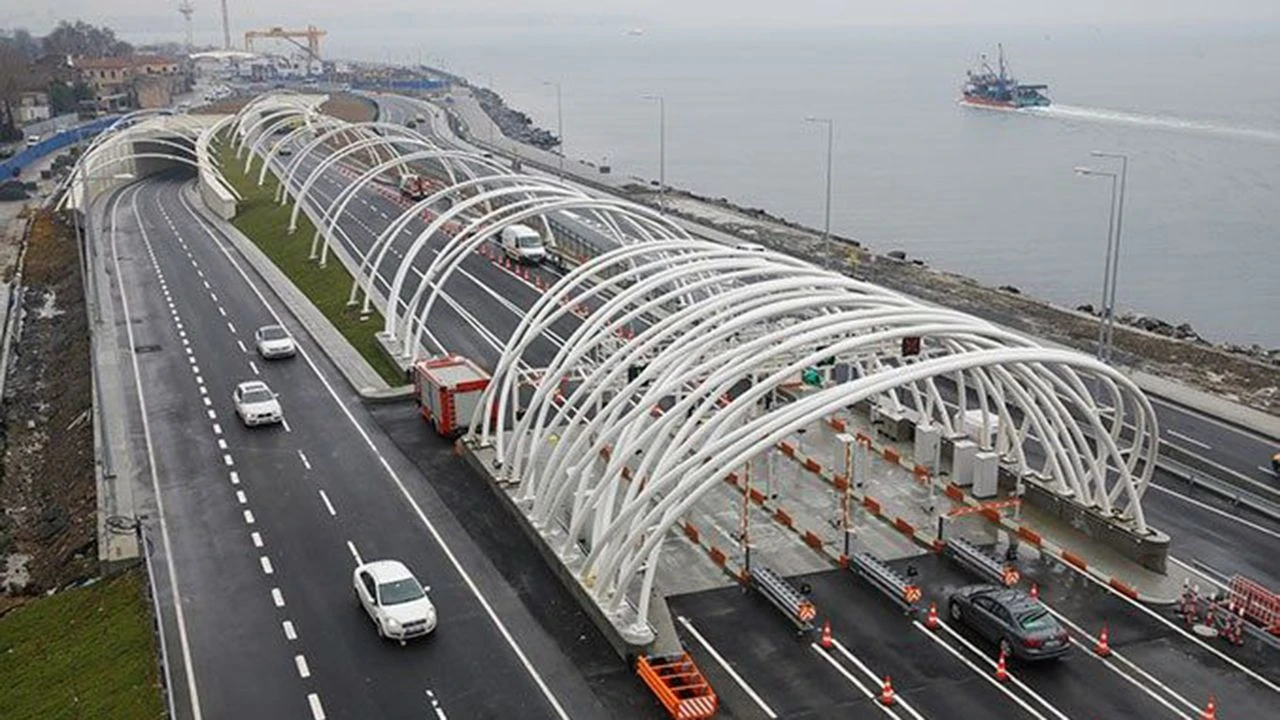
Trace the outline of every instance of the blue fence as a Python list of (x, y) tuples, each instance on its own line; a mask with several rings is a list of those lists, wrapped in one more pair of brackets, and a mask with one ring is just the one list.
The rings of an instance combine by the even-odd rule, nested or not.
[(101, 132), (121, 116), (111, 115), (96, 119), (83, 125), (45, 139), (33, 146), (25, 148), (14, 156), (0, 163), (0, 181), (16, 177), (25, 166), (46, 155), (55, 152)]

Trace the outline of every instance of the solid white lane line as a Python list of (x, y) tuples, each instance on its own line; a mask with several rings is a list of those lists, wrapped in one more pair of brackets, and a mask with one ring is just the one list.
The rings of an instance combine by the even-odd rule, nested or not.
[(275, 572), (269, 558), (265, 555), (260, 557), (260, 563), (264, 574), (271, 575)]
[(351, 540), (346, 541), (347, 546), (357, 565), (362, 565), (363, 563), (362, 559)]
[(282, 621), (282, 626), (284, 634), (289, 641), (293, 641), (297, 639), (297, 635), (293, 623), (289, 620)]
[(898, 715), (888, 707), (879, 702), (877, 696), (852, 674), (842, 666), (824, 649), (816, 643), (811, 642), (810, 647), (839, 673), (862, 693), (877, 708), (890, 717), (900, 720)]
[(264, 544), (262, 539), (260, 533), (255, 531), (251, 533), (251, 539), (256, 549), (257, 548), (262, 548)]
[(1170, 430), (1165, 431), (1171, 436), (1179, 439), (1183, 441), (1207, 450), (1212, 449), (1212, 446), (1197, 439), (1193, 438), (1174, 430), (1170, 429)]
[[(570, 720), (569, 716), (538, 670), (530, 660), (491, 604), (420, 505), (369, 435), (307, 353), (300, 351), (299, 356), (304, 360), (369, 449), (375, 456), (406, 502), (432, 537), (470, 592), (481, 606), (492, 623), (558, 717), (564, 720)], [(285, 323), (230, 251), (183, 196), (183, 207), (216, 245), (278, 325)]]
[(255, 362), (249, 361), (250, 368), (255, 375), (259, 375), (260, 372)]
[(999, 690), (1016, 703), (1031, 716), (1040, 720), (1048, 719), (1030, 705), (1021, 697), (1013, 693), (1006, 685), (996, 680), (991, 672), (979, 667), (958, 650), (941, 639), (935, 632), (928, 629), (918, 621), (913, 621), (913, 626), (924, 635), (937, 644), (957, 659), (966, 665), (976, 674), (994, 687)]
[(1260, 465), (1256, 467), (1263, 472), (1269, 475), (1276, 476), (1275, 471), (1269, 468)]
[(243, 505), (247, 503), (247, 498), (243, 490), (237, 490), (236, 495), (238, 502)]
[(774, 719), (778, 717), (776, 713), (759, 695), (737, 672), (725, 659), (701, 634), (685, 616), (678, 616), (678, 620), (691, 635), (726, 672), (734, 681), (760, 709), (769, 718)]
[(1153, 482), (1148, 486), (1175, 497), (1182, 501), (1225, 518), (1256, 531), (1270, 536), (1274, 538), (1280, 539), (1280, 532), (1265, 527), (1244, 519), (1203, 502), (1169, 489)]
[[(841, 643), (837, 640), (833, 640), (833, 644), (836, 650), (857, 667), (866, 676), (870, 679), (874, 686), (881, 682), (881, 677), (872, 672), (863, 662), (852, 653)], [(905, 710), (917, 720), (924, 720), (920, 713), (915, 710), (900, 693), (895, 693), (897, 704)]]
[(330, 515), (336, 517), (337, 514), (335, 509), (327, 495), (323, 489), (319, 490), (319, 494), (325, 505)]
[(283, 596), (279, 588), (274, 587), (270, 591), (274, 605), (278, 608), (281, 608), (285, 606)]
[(316, 693), (309, 693), (307, 697), (313, 717), (313, 720), (326, 720), (326, 716), (321, 703), (320, 699)]
[(425, 692), (429, 700), (437, 718), (437, 720), (447, 720), (447, 716), (437, 698), (431, 689), (427, 689)]
[(242, 340), (237, 339), (237, 343), (239, 348), (241, 352), (246, 354), (249, 352)]
[(251, 510), (245, 509), (243, 512), (243, 516), (246, 523), (247, 524), (251, 525), (255, 523), (255, 519), (253, 514)]
[[(183, 607), (164, 507), (153, 443), (151, 436), (144, 392), (136, 353), (130, 353), (132, 367), (142, 426), (159, 525), (165, 549), (164, 553), (187, 684), (187, 691), (192, 717), (196, 720), (203, 718), (187, 632)], [(112, 260), (117, 280), (122, 278), (117, 242), (117, 226), (115, 221), (118, 205), (125, 194), (121, 193), (114, 199), (110, 211), (110, 243)], [(130, 348), (136, 345), (128, 306), (127, 293), (122, 286), (120, 294), (121, 309)], [(132, 210), (145, 244), (149, 247), (144, 224), (137, 206), (138, 191), (134, 190), (131, 200)], [(92, 202), (88, 208), (92, 213)]]
[[(302, 450), (298, 450), (297, 452), (302, 463), (307, 470), (313, 469), (306, 455)], [(323, 491), (320, 492), (323, 494)]]
[(305, 658), (302, 654), (297, 654), (295, 657), (295, 662), (299, 676), (304, 679), (310, 677), (310, 671)]

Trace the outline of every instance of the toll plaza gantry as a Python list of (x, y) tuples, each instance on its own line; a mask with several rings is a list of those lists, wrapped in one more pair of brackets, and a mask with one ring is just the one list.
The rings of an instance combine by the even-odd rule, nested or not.
[[(1133, 606), (1164, 596), (1170, 537), (1148, 523), (1142, 504), (1158, 460), (1158, 425), (1152, 405), (1128, 375), (1081, 353), (1049, 346), (981, 319), (824, 269), (787, 255), (705, 240), (653, 209), (537, 173), (517, 172), (462, 145), (386, 123), (347, 124), (317, 115), (314, 103), (267, 95), (244, 108), (231, 123), (231, 139), (250, 167), (255, 157), (280, 178), (280, 200), (313, 220), (312, 256), (321, 263), (333, 252), (353, 274), (351, 301), (383, 312), (382, 345), (403, 365), (449, 350), (439, 338), (450, 287), (478, 263), (495, 266), (514, 280), (508, 301), (519, 313), (500, 335), (486, 327), (493, 355), (475, 359), (491, 370), (491, 381), (458, 448), (506, 502), (509, 511), (618, 650), (629, 657), (679, 657), (682, 634), (702, 638), (666, 600), (675, 590), (703, 589), (688, 577), (708, 570), (722, 581), (755, 588), (802, 633), (825, 625), (820, 652), (833, 652), (825, 608), (811, 598), (821, 568), (851, 569), (913, 616), (946, 597), (936, 577), (1036, 587), (1065, 571)], [(343, 223), (360, 193), (379, 192), (409, 170), (430, 179), (431, 190), (421, 201), (394, 197), (400, 214), (358, 242)], [(539, 228), (556, 259), (553, 268), (518, 267), (495, 250), (494, 237), (517, 222)], [(335, 200), (317, 200), (322, 177), (341, 167), (349, 180)], [(1269, 689), (1275, 682), (1213, 648), (1213, 655)], [(1026, 562), (1028, 555), (1046, 558), (1059, 571)], [(291, 142), (297, 149), (286, 163), (277, 151)]]

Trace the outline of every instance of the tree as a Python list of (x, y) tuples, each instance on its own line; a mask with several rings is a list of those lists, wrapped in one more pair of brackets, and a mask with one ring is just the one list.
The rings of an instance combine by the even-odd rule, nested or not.
[(29, 64), (19, 47), (9, 37), (0, 39), (0, 141), (8, 141), (20, 138), (22, 134), (17, 128), (14, 115), (14, 109), (18, 102), (26, 76)]
[(46, 54), (98, 57), (127, 55), (133, 53), (133, 46), (117, 39), (113, 30), (108, 27), (98, 27), (80, 20), (70, 22), (63, 20), (43, 40), (43, 49)]

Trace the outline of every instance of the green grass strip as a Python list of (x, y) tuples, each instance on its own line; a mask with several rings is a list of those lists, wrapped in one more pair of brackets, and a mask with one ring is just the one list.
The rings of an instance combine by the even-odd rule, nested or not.
[(49, 720), (89, 718), (100, 720), (145, 720), (165, 716), (160, 688), (152, 622), (141, 571), (133, 570), (106, 580), (30, 602), (0, 617), (0, 717), (9, 720)]
[(242, 196), (233, 224), (263, 251), (295, 284), (357, 350), (389, 385), (396, 386), (405, 383), (404, 374), (385, 354), (376, 340), (376, 333), (383, 328), (383, 317), (376, 311), (361, 321), (359, 308), (346, 305), (353, 280), (341, 262), (333, 261), (323, 268), (308, 257), (315, 228), (305, 213), (300, 213), (296, 231), (290, 236), (288, 229), (291, 206), (282, 206), (274, 201), (278, 180), (270, 172), (262, 187), (257, 184), (258, 163), (248, 176), (243, 171), (243, 159), (236, 160), (227, 142), (222, 142), (219, 150), (221, 166), (224, 176)]

